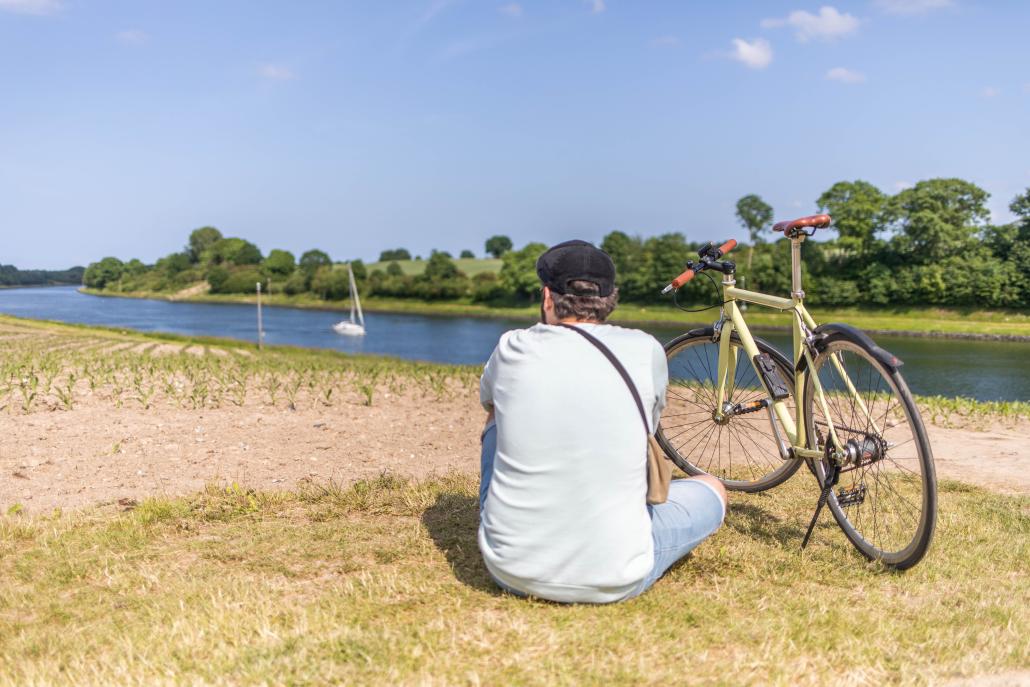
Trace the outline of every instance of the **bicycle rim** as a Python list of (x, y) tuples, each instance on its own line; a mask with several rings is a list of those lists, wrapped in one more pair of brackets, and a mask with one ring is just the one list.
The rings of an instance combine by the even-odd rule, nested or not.
[[(712, 341), (712, 332), (708, 329), (699, 334), (677, 339), (667, 345), (669, 376), (665, 407), (660, 420), (657, 439), (670, 458), (686, 473), (692, 475), (707, 474), (719, 478), (728, 489), (749, 492), (762, 491), (782, 483), (798, 469), (800, 460), (781, 460), (770, 422), (771, 408), (732, 417), (722, 424), (715, 420), (717, 375), (719, 344)], [(730, 348), (738, 352), (736, 372), (727, 400), (731, 404), (745, 405), (767, 398), (767, 394), (739, 339), (734, 334)], [(760, 351), (771, 355), (778, 365), (791, 393), (786, 401), (790, 414), (794, 413), (793, 372), (781, 354), (765, 341), (756, 340)]]
[[(843, 335), (829, 339), (814, 361), (814, 373), (818, 375), (840, 447), (849, 456), (842, 468), (839, 484), (834, 487), (827, 504), (849, 540), (868, 558), (898, 569), (910, 568), (925, 555), (931, 541), (936, 519), (936, 481), (930, 446), (918, 410), (902, 377), (882, 364), (859, 343)], [(810, 376), (806, 384), (806, 425), (811, 447), (825, 452), (830, 439), (828, 422), (820, 403), (814, 396), (814, 384)], [(829, 464), (825, 459), (815, 463), (817, 477), (822, 481)], [(835, 356), (845, 374), (832, 362)]]

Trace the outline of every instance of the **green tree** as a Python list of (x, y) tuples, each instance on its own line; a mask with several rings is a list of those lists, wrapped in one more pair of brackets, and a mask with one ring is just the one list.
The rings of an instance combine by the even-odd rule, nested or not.
[(362, 281), (366, 279), (368, 275), (367, 268), (361, 259), (355, 259), (348, 262), (357, 281)]
[(470, 249), (465, 249), (460, 252), (460, 258), (465, 259), (471, 259), (476, 258), (474, 254)]
[(141, 260), (134, 258), (124, 264), (124, 274), (135, 276), (143, 274), (147, 271), (147, 267)]
[(844, 250), (860, 254), (867, 254), (875, 248), (875, 234), (883, 225), (883, 216), (888, 197), (872, 184), (859, 180), (849, 182), (845, 181), (838, 182), (822, 194), (816, 201), (820, 211), (826, 212), (833, 217), (833, 223), (839, 237), (839, 243)]
[(174, 276), (191, 268), (194, 264), (189, 252), (184, 251), (182, 252), (173, 253), (158, 260), (155, 267), (169, 275)]
[(217, 240), (206, 249), (202, 257), (202, 261), (211, 264), (256, 265), (261, 264), (262, 258), (260, 250), (252, 243), (241, 238), (230, 237)]
[(386, 268), (386, 275), (393, 277), (402, 277), (404, 274), (403, 270), (399, 263), (395, 261), (391, 261)]
[(217, 242), (223, 238), (221, 232), (214, 227), (206, 226), (194, 230), (189, 237), (187, 252), (189, 254), (191, 262), (196, 263), (200, 261), (203, 254)]
[(508, 292), (519, 298), (524, 298), (536, 303), (541, 286), (536, 270), (536, 261), (543, 252), (547, 250), (547, 245), (540, 243), (530, 243), (518, 251), (509, 251), (502, 256), (503, 263), (500, 273), (501, 284)]
[(301, 257), (299, 263), (299, 268), (312, 277), (318, 269), (324, 267), (331, 266), (332, 262), (328, 254), (318, 249), (313, 249), (305, 252)]
[(294, 271), (296, 267), (295, 257), (291, 252), (279, 249), (272, 249), (262, 263), (262, 269), (268, 276), (280, 279), (288, 278)]
[(513, 243), (509, 237), (502, 235), (495, 235), (486, 240), (485, 245), (485, 249), (487, 254), (491, 255), (495, 258), (499, 258), (513, 249)]
[(1030, 224), (1030, 187), (1023, 193), (1015, 197), (1009, 206), (1010, 211), (1018, 217), (1024, 225)]
[(970, 249), (989, 217), (989, 212), (986, 206), (989, 194), (970, 182), (953, 178), (921, 181), (890, 199), (888, 212), (898, 233), (894, 241), (896, 249), (903, 258), (920, 263), (935, 262)]
[(98, 262), (92, 263), (88, 266), (84, 274), (84, 282), (87, 287), (93, 288), (102, 289), (114, 284), (122, 277), (124, 270), (124, 264), (118, 258), (112, 257), (106, 257)]
[(208, 269), (205, 276), (212, 293), (227, 293), (225, 286), (231, 276), (229, 271), (220, 265), (214, 265)]
[(616, 281), (620, 291), (620, 297), (629, 300), (644, 300), (651, 290), (650, 276), (646, 267), (647, 257), (644, 251), (643, 241), (638, 237), (631, 237), (621, 231), (615, 230), (605, 236), (601, 244), (601, 249), (609, 254), (616, 268)]
[(345, 298), (349, 295), (349, 280), (346, 270), (336, 269), (332, 266), (320, 266), (312, 278), (310, 290), (325, 300), (339, 300)]
[(379, 258), (379, 262), (398, 261), (404, 261), (412, 259), (409, 251), (404, 248), (399, 248), (395, 249), (387, 250), (382, 251)]
[(759, 196), (755, 194), (749, 194), (739, 199), (736, 205), (736, 216), (741, 225), (749, 231), (750, 243), (747, 258), (747, 270), (750, 274), (754, 245), (764, 240), (763, 232), (767, 230), (773, 219), (773, 208), (769, 205)]
[[(267, 292), (267, 283), (264, 276), (258, 267), (254, 266), (247, 266), (240, 269), (229, 270), (229, 276), (221, 285), (221, 293), (246, 294), (251, 294), (255, 293), (257, 283), (261, 282), (263, 291)], [(214, 290), (214, 284), (211, 289)]]
[(427, 262), (422, 276), (429, 280), (440, 281), (453, 278), (459, 275), (460, 273), (452, 258), (445, 252), (433, 251), (430, 258)]
[(310, 275), (303, 270), (297, 269), (287, 278), (283, 287), (283, 291), (289, 295), (297, 295), (309, 291), (311, 280)]

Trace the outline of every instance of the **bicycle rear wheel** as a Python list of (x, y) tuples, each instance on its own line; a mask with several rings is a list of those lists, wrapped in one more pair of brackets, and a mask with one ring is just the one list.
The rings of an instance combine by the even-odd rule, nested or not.
[[(695, 329), (665, 345), (669, 369), (666, 407), (662, 413), (656, 438), (666, 453), (679, 468), (690, 475), (711, 475), (721, 480), (727, 489), (749, 492), (759, 492), (778, 485), (793, 475), (802, 462), (796, 459), (782, 460), (770, 422), (772, 408), (735, 415), (716, 421), (717, 383), (719, 343), (713, 340), (714, 328)], [(737, 355), (736, 373), (725, 400), (731, 406), (738, 404), (744, 406), (767, 398), (767, 393), (735, 332), (729, 345)], [(793, 370), (788, 360), (772, 345), (760, 339), (755, 339), (759, 352), (769, 354), (776, 364), (791, 393), (785, 401), (792, 416), (795, 412)]]
[[(851, 543), (865, 556), (897, 569), (906, 569), (920, 561), (928, 550), (935, 527), (937, 507), (936, 479), (931, 449), (922, 420), (906, 383), (896, 368), (884, 363), (871, 340), (857, 332), (837, 331), (828, 334), (812, 364), (822, 386), (829, 414), (828, 418), (815, 394), (813, 375), (808, 374), (805, 386), (805, 422), (810, 447), (822, 451), (826, 457), (814, 463), (815, 471), (821, 483), (830, 465), (828, 454), (834, 450), (843, 453), (840, 481), (826, 503)], [(833, 446), (828, 427), (832, 424), (840, 446)]]

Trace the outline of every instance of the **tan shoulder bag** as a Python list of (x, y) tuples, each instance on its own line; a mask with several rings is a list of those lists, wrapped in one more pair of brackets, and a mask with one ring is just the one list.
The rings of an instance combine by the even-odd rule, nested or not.
[(595, 337), (582, 329), (563, 323), (562, 326), (578, 333), (595, 346), (609, 361), (618, 372), (632, 394), (644, 426), (647, 439), (647, 503), (653, 505), (664, 503), (667, 501), (672, 474), (672, 464), (650, 431), (646, 413), (640, 396), (636, 387), (628, 373), (612, 351)]

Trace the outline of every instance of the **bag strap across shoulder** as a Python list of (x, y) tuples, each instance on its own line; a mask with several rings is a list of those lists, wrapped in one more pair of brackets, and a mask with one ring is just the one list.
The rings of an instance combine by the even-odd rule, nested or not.
[(644, 406), (638, 391), (629, 374), (612, 351), (593, 335), (578, 327), (563, 323), (559, 323), (560, 326), (578, 333), (597, 348), (609, 361), (618, 372), (633, 396), (647, 435), (651, 436), (650, 428)]

